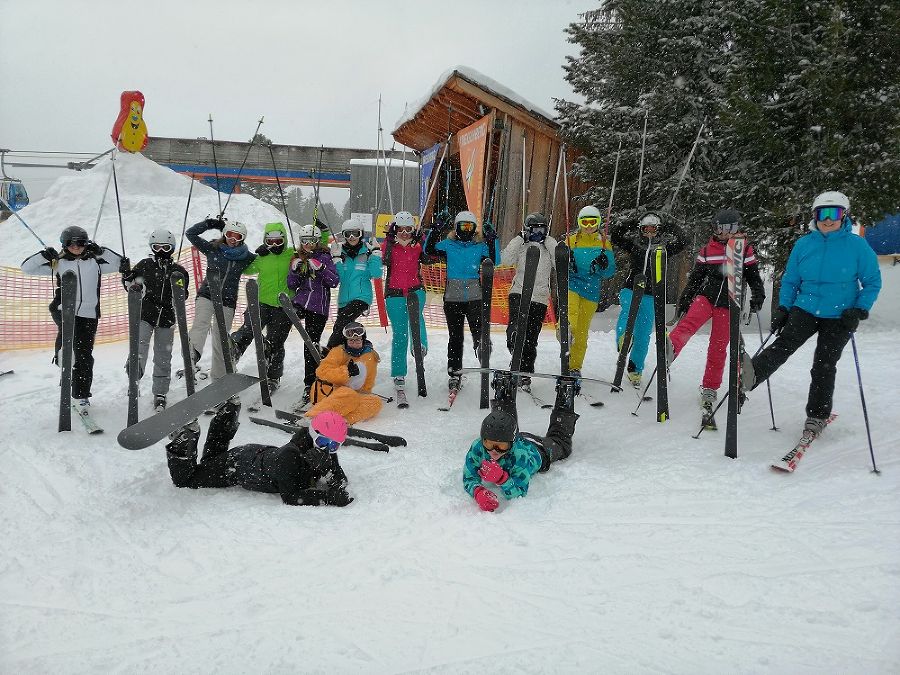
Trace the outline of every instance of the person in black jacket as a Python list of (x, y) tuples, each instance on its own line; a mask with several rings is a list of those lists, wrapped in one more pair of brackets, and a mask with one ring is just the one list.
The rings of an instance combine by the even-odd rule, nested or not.
[[(706, 363), (700, 394), (701, 407), (705, 415), (711, 414), (723, 376), (729, 341), (729, 294), (726, 272), (726, 243), (731, 238), (744, 236), (740, 213), (733, 209), (723, 209), (718, 212), (713, 222), (714, 234), (698, 253), (694, 266), (678, 302), (677, 311), (681, 318), (669, 336), (673, 352), (676, 357), (691, 337), (711, 318), (712, 324)], [(751, 292), (749, 308), (751, 313), (758, 312), (762, 308), (765, 298), (764, 284), (759, 271), (758, 261), (752, 246), (746, 244), (744, 248), (743, 277)]]
[(348, 480), (338, 460), (337, 452), (347, 435), (347, 423), (338, 413), (330, 411), (323, 412), (313, 418), (308, 428), (301, 429), (282, 447), (254, 444), (228, 447), (239, 426), (240, 403), (231, 398), (220, 408), (210, 424), (201, 461), (197, 462), (200, 428), (196, 420), (173, 434), (170, 443), (166, 446), (168, 466), (173, 484), (177, 487), (194, 489), (239, 486), (251, 491), (280, 494), (284, 505), (320, 505), (345, 506), (353, 501), (346, 489)]
[(160, 228), (150, 234), (148, 242), (153, 255), (138, 262), (129, 274), (123, 275), (123, 282), (126, 288), (132, 283), (142, 284), (144, 291), (141, 307), (141, 319), (139, 331), (139, 378), (143, 376), (149, 353), (151, 335), (154, 343), (152, 392), (154, 396), (154, 407), (157, 413), (165, 408), (171, 377), (171, 359), (176, 319), (173, 302), (171, 279), (172, 273), (179, 272), (184, 276), (186, 294), (188, 277), (186, 269), (173, 261), (175, 246), (175, 237), (170, 231)]
[(635, 231), (633, 222), (624, 222), (611, 227), (610, 234), (615, 250), (627, 253), (630, 259), (630, 269), (619, 295), (621, 309), (616, 328), (616, 339), (617, 349), (621, 349), (632, 299), (635, 275), (643, 273), (646, 279), (646, 285), (635, 323), (627, 369), (629, 380), (634, 387), (639, 387), (654, 323), (653, 294), (653, 262), (651, 254), (656, 244), (662, 243), (668, 257), (676, 255), (686, 247), (688, 241), (684, 230), (673, 223), (665, 227), (661, 216), (651, 212), (642, 216)]

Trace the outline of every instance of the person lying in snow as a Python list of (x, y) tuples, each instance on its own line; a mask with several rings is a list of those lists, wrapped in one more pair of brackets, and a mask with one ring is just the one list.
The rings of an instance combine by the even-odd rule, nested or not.
[(207, 488), (240, 486), (247, 490), (280, 494), (283, 502), (289, 505), (320, 505), (345, 506), (353, 501), (346, 489), (348, 480), (338, 460), (337, 452), (347, 435), (347, 423), (338, 413), (324, 412), (312, 419), (310, 426), (297, 431), (288, 443), (280, 447), (252, 444), (229, 447), (229, 443), (237, 432), (240, 403), (230, 400), (222, 405), (210, 424), (202, 458), (198, 465), (197, 457), (200, 428), (196, 420), (172, 434), (170, 443), (166, 447), (169, 472), (174, 486), (184, 488)]
[(499, 505), (497, 494), (484, 486), (485, 482), (494, 483), (507, 500), (527, 495), (531, 478), (537, 473), (548, 471), (551, 463), (568, 457), (572, 450), (572, 438), (579, 415), (574, 412), (575, 384), (572, 380), (558, 379), (556, 401), (550, 416), (549, 426), (545, 436), (519, 432), (514, 397), (515, 378), (498, 370), (494, 378), (495, 396), (491, 412), (483, 419), (480, 437), (473, 442), (467, 453), (463, 473), (463, 487), (483, 511), (494, 511)]

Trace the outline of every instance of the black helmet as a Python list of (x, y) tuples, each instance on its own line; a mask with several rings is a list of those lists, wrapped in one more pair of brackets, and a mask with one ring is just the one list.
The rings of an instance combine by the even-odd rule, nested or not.
[(60, 243), (65, 247), (74, 241), (82, 241), (86, 244), (89, 240), (86, 230), (78, 226), (69, 226), (63, 230), (60, 236)]
[(501, 410), (494, 410), (485, 417), (482, 423), (480, 435), (482, 439), (496, 441), (513, 443), (517, 432), (517, 423), (514, 417), (508, 413)]
[(525, 219), (524, 225), (526, 229), (531, 229), (537, 227), (541, 227), (548, 228), (548, 220), (542, 213), (530, 213)]
[(716, 233), (723, 234), (732, 234), (742, 231), (741, 214), (735, 209), (731, 208), (722, 209), (717, 212), (713, 221), (713, 227)]

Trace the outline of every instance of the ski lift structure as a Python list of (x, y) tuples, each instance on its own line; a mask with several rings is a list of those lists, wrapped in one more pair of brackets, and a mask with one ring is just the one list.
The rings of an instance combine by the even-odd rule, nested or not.
[[(0, 178), (0, 195), (5, 203), (9, 205), (12, 211), (17, 211), (29, 204), (29, 199), (27, 191), (22, 181), (7, 175), (6, 171), (5, 156), (8, 150), (4, 149), (0, 149), (0, 174), (2, 174), (2, 178)], [(0, 205), (0, 221), (4, 220), (11, 215), (11, 211), (8, 211), (5, 206)]]

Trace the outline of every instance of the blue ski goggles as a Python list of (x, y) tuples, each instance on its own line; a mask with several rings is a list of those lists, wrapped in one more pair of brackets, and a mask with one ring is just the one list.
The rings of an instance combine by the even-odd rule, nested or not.
[(842, 220), (845, 213), (845, 208), (838, 206), (825, 206), (821, 207), (817, 207), (814, 212), (815, 220), (818, 222), (829, 220), (836, 222), (840, 222)]
[(331, 454), (336, 453), (342, 444), (338, 442), (321, 435), (317, 435), (314, 440), (315, 445), (319, 448), (327, 451)]

